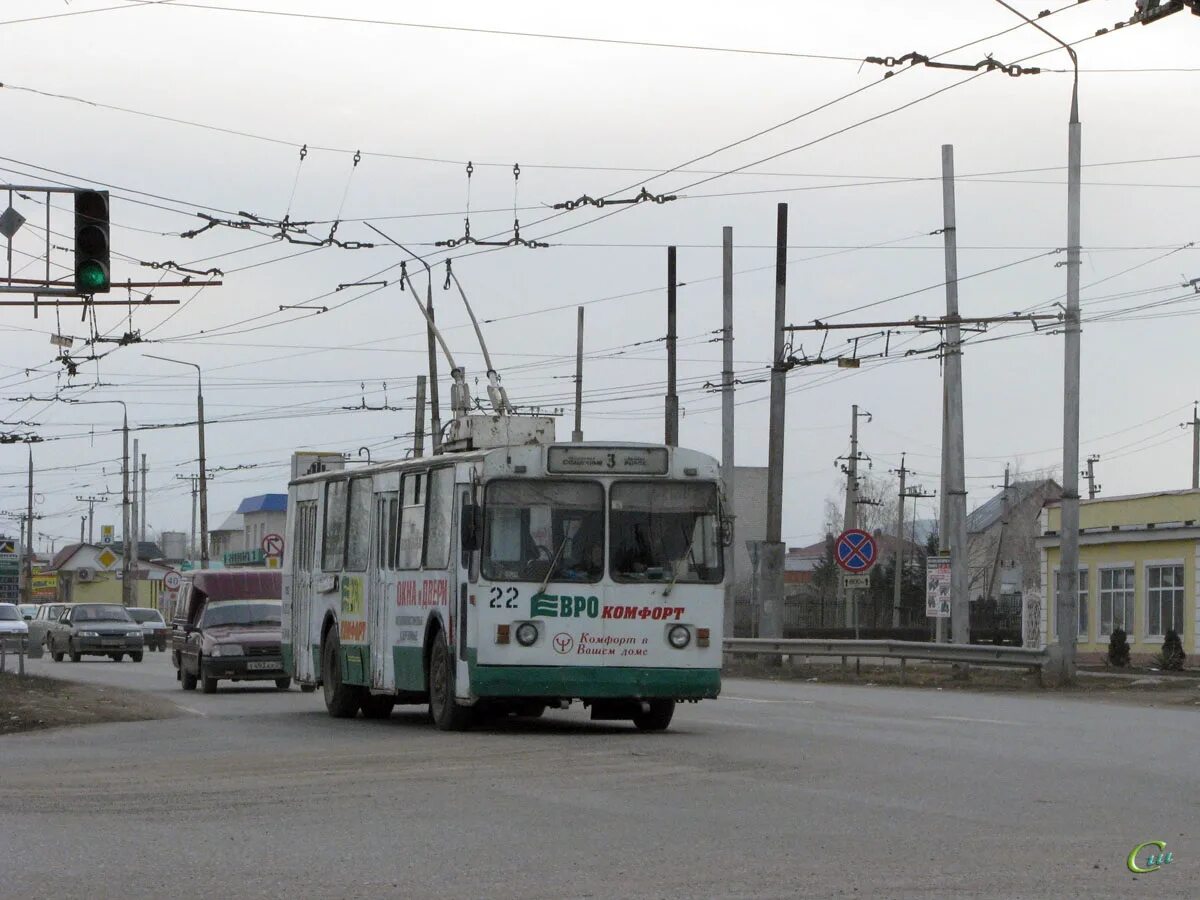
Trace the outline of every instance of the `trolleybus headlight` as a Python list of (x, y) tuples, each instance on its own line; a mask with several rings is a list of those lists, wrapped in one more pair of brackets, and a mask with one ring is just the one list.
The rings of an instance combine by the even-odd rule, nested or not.
[(671, 627), (667, 634), (668, 640), (671, 646), (677, 649), (683, 649), (689, 645), (691, 638), (691, 632), (686, 626), (680, 625), (676, 625)]
[(530, 622), (526, 622), (519, 625), (516, 629), (515, 636), (518, 643), (525, 647), (530, 647), (536, 643), (538, 636), (538, 629), (536, 625)]

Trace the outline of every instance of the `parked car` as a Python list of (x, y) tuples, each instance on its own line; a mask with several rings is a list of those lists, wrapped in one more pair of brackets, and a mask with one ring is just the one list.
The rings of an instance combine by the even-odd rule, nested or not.
[(169, 629), (158, 609), (138, 607), (128, 607), (127, 611), (131, 618), (141, 626), (143, 631), (143, 638), (146, 649), (151, 650), (165, 651), (168, 643)]
[(278, 572), (222, 570), (196, 573), (185, 586), (185, 595), (180, 598), (180, 616), (172, 621), (172, 654), (183, 690), (193, 690), (199, 683), (205, 693), (215, 693), (219, 680), (246, 681), (272, 679), (280, 690), (287, 690), (292, 682), (282, 662), (281, 576)]
[(35, 653), (40, 653), (40, 648), (44, 646), (49, 653), (48, 632), (49, 628), (61, 617), (63, 611), (67, 609), (67, 604), (57, 603), (47, 603), (39, 606), (32, 620), (28, 623), (29, 633), (29, 646), (35, 648)]
[(13, 636), (23, 636), (28, 634), (28, 625), (22, 616), (18, 607), (11, 603), (0, 603), (0, 640), (9, 639)]
[(125, 607), (117, 604), (82, 603), (69, 605), (47, 632), (47, 646), (54, 662), (61, 662), (65, 654), (78, 663), (84, 655), (108, 656), (118, 663), (127, 652), (134, 662), (142, 662), (144, 645), (142, 627), (131, 619)]
[(38, 608), (36, 604), (19, 604), (18, 608), (25, 622), (32, 620)]

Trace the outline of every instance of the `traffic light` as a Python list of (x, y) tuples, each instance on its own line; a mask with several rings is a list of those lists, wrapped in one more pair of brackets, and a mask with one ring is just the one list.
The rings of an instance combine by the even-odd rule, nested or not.
[(109, 198), (108, 191), (80, 191), (75, 194), (75, 249), (74, 288), (80, 294), (108, 293), (111, 287), (110, 270)]

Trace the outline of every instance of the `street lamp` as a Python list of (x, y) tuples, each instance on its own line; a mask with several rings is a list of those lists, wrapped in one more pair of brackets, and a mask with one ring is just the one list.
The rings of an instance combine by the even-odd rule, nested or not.
[(130, 576), (132, 554), (129, 485), (129, 432), (126, 402), (119, 400), (82, 400), (59, 397), (60, 401), (75, 405), (95, 405), (118, 404), (123, 407), (123, 422), (122, 426), (123, 438), (122, 473), (123, 484), (122, 489), (122, 532), (123, 536), (122, 571), (122, 601), (125, 606), (135, 605), (133, 593), (133, 581)]
[(1078, 619), (1079, 449), (1080, 394), (1080, 263), (1081, 127), (1078, 111), (1079, 72), (1077, 55), (1073, 48), (1003, 0), (995, 1), (1056, 42), (1069, 54), (1074, 72), (1069, 121), (1068, 162), (1067, 286), (1064, 322), (1064, 425), (1060, 568), (1056, 599), (1060, 657), (1057, 661), (1061, 678), (1074, 681)]
[(207, 569), (209, 564), (207, 486), (205, 442), (205, 424), (201, 366), (197, 364), (181, 360), (148, 354), (143, 355), (149, 358), (195, 368), (197, 372), (197, 405), (198, 427), (199, 478), (200, 529), (200, 555), (201, 569)]

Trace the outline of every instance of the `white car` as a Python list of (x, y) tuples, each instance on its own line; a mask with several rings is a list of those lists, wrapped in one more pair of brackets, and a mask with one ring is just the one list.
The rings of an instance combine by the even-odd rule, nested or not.
[(140, 625), (143, 631), (144, 646), (146, 650), (151, 650), (165, 651), (169, 636), (169, 629), (162, 616), (157, 609), (138, 607), (128, 607), (127, 611), (131, 618)]
[(28, 627), (17, 605), (10, 603), (0, 603), (0, 637), (6, 637), (12, 635), (19, 635), (24, 636), (28, 634)]

